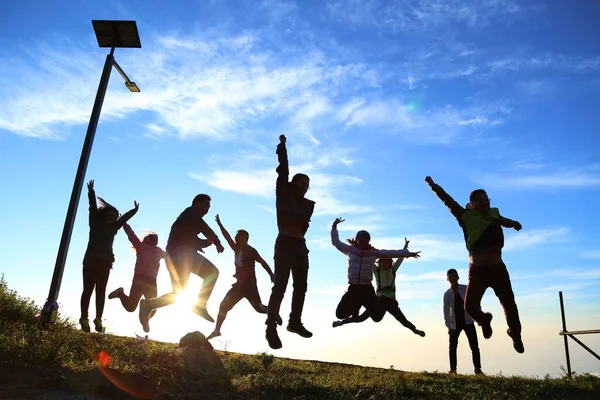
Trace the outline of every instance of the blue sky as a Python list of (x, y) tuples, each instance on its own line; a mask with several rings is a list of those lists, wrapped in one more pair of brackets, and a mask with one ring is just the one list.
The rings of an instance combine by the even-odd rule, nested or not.
[[(495, 336), (481, 343), (483, 370), (489, 373), (559, 376), (564, 360), (561, 347), (558, 290), (566, 295), (568, 324), (573, 330), (599, 328), (600, 247), (597, 238), (600, 167), (598, 135), (600, 96), (600, 3), (592, 1), (578, 3), (504, 0), (328, 1), (130, 1), (126, 2), (58, 1), (4, 1), (0, 3), (0, 184), (4, 188), (0, 203), (5, 215), (0, 232), (4, 261), (1, 269), (10, 286), (42, 305), (47, 294), (76, 168), (106, 51), (97, 47), (91, 19), (136, 19), (143, 48), (116, 50), (116, 60), (143, 92), (129, 93), (113, 70), (86, 177), (95, 179), (97, 193), (124, 212), (139, 200), (141, 209), (130, 224), (138, 232), (148, 229), (158, 232), (163, 248), (172, 222), (197, 193), (210, 193), (214, 203), (206, 220), (216, 229), (214, 214), (219, 213), (229, 230), (249, 229), (252, 243), (271, 264), (276, 228), (274, 213), (275, 148), (279, 134), (287, 134), (292, 173), (302, 171), (312, 176), (308, 196), (318, 203), (308, 236), (311, 266), (304, 321), (316, 335), (309, 341), (282, 333), (284, 348), (277, 355), (417, 370), (448, 370), (447, 341), (441, 306), (447, 268), (457, 268), (466, 284), (468, 260), (459, 226), (422, 179), (429, 174), (462, 204), (472, 189), (484, 187), (504, 215), (522, 222), (522, 232), (506, 231), (505, 261), (509, 268), (524, 325), (525, 355), (516, 354), (504, 332), (506, 325), (493, 291), (487, 291), (482, 307), (494, 313)], [(421, 340), (388, 316), (381, 322), (331, 329), (335, 307), (346, 286), (346, 259), (328, 243), (331, 220), (343, 216), (342, 235), (349, 237), (359, 229), (369, 229), (376, 247), (401, 248), (405, 235), (423, 258), (404, 262), (397, 284), (400, 304), (407, 317), (428, 334)], [(249, 353), (269, 350), (264, 337), (264, 320), (243, 302), (230, 313), (216, 347)], [(81, 288), (81, 263), (87, 240), (87, 204), (82, 196), (59, 298), (64, 313), (77, 319)], [(191, 329), (208, 333), (213, 327), (180, 307), (158, 313), (152, 334), (155, 339), (175, 341)], [(135, 257), (124, 234), (120, 232), (115, 241), (116, 262), (109, 281), (109, 290), (130, 284)], [(229, 251), (219, 255), (212, 249), (206, 252), (222, 271), (208, 309), (214, 314), (233, 279), (233, 255)], [(138, 331), (137, 318), (111, 300), (104, 315), (108, 331), (129, 336)], [(574, 369), (586, 372), (600, 373), (594, 357), (574, 348)], [(472, 372), (466, 338), (459, 350), (459, 372)], [(259, 270), (259, 289), (265, 303), (271, 290), (267, 275)], [(159, 293), (170, 289), (166, 269), (159, 274)], [(281, 314), (288, 314), (290, 297), (285, 297)], [(585, 342), (593, 348), (600, 340), (586, 336)], [(190, 287), (197, 290), (201, 281), (193, 280)], [(348, 354), (348, 346), (361, 350)]]

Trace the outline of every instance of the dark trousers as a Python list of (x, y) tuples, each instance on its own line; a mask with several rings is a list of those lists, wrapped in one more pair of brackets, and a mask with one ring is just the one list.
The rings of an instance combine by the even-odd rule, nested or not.
[(513, 291), (509, 275), (505, 264), (502, 262), (494, 265), (469, 265), (469, 280), (465, 297), (465, 308), (467, 313), (480, 325), (488, 323), (488, 321), (484, 313), (481, 309), (481, 300), (487, 288), (491, 287), (494, 291), (500, 302), (503, 307), (508, 327), (514, 335), (521, 335), (521, 325)]
[(156, 278), (140, 275), (136, 275), (133, 279), (131, 288), (128, 296), (124, 294), (120, 295), (119, 298), (126, 311), (133, 312), (137, 307), (142, 295), (146, 299), (151, 299), (157, 297), (157, 287)]
[(457, 325), (456, 330), (449, 330), (449, 348), (450, 370), (455, 371), (457, 367), (457, 354), (458, 340), (460, 333), (464, 330), (467, 337), (472, 354), (472, 358), (475, 371), (481, 370), (480, 351), (479, 352), (477, 333), (474, 324), (467, 324)]
[(308, 250), (304, 239), (295, 238), (279, 234), (275, 242), (274, 257), (274, 269), (275, 281), (269, 301), (268, 306), (267, 326), (275, 327), (280, 310), (281, 303), (285, 294), (289, 278), (291, 273), (293, 280), (293, 292), (291, 308), (289, 319), (289, 324), (301, 324), (301, 319), (307, 288), (307, 282), (309, 265)]
[(102, 318), (106, 296), (106, 289), (111, 267), (112, 267), (112, 262), (102, 262), (86, 261), (83, 265), (83, 290), (80, 302), (81, 314), (81, 319), (87, 319), (92, 292), (95, 290), (96, 298), (96, 318)]
[(353, 316), (358, 316), (361, 307), (365, 307), (367, 314), (376, 322), (381, 321), (385, 313), (385, 309), (381, 304), (372, 285), (368, 284), (356, 285), (358, 284), (350, 284), (347, 291), (342, 297), (336, 309), (336, 318), (343, 320)]
[[(384, 313), (387, 312), (391, 314), (398, 321), (404, 326), (412, 331), (416, 329), (415, 325), (409, 321), (407, 319), (399, 307), (397, 300), (387, 296), (380, 295), (379, 298), (380, 305), (383, 309)], [(360, 323), (365, 321), (370, 317), (370, 313), (367, 310), (358, 316), (352, 316), (343, 320), (342, 323)]]

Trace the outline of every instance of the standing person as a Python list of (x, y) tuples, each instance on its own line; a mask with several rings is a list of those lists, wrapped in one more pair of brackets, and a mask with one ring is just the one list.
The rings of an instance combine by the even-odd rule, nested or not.
[(450, 369), (449, 374), (456, 374), (458, 338), (463, 330), (467, 336), (472, 355), (474, 369), (474, 373), (478, 375), (484, 375), (481, 369), (480, 350), (479, 352), (477, 333), (474, 325), (474, 321), (469, 314), (465, 312), (464, 305), (464, 300), (467, 289), (467, 285), (458, 284), (459, 276), (455, 269), (449, 269), (447, 272), (447, 279), (450, 284), (450, 288), (444, 293), (443, 300), (443, 307), (445, 324), (448, 330), (449, 338), (449, 353)]
[(96, 318), (93, 320), (96, 332), (103, 332), (102, 316), (104, 309), (106, 293), (106, 288), (110, 272), (115, 259), (113, 252), (114, 239), (118, 231), (139, 209), (139, 204), (134, 201), (134, 208), (121, 216), (116, 208), (99, 197), (100, 207), (98, 207), (94, 187), (94, 180), (90, 180), (88, 184), (89, 216), (89, 239), (83, 262), (83, 290), (80, 301), (81, 315), (79, 321), (82, 331), (89, 333), (90, 329), (88, 313), (92, 292), (96, 291)]
[[(422, 337), (425, 337), (425, 332), (416, 328), (414, 324), (407, 319), (399, 307), (396, 297), (396, 290), (395, 281), (397, 272), (405, 257), (400, 257), (392, 264), (392, 258), (381, 258), (375, 263), (373, 271), (377, 287), (377, 295), (380, 305), (384, 311), (390, 313), (399, 322), (414, 333)], [(370, 316), (369, 312), (365, 310), (362, 314), (333, 322), (333, 327), (338, 327), (348, 323), (359, 323), (367, 320)], [(409, 241), (405, 237), (405, 244), (402, 250), (408, 250)]]
[(411, 252), (407, 249), (395, 250), (379, 250), (370, 245), (370, 234), (365, 230), (358, 231), (354, 239), (347, 240), (350, 244), (345, 244), (340, 241), (337, 225), (345, 220), (337, 217), (332, 224), (331, 235), (331, 244), (348, 257), (348, 290), (343, 296), (336, 309), (336, 318), (343, 320), (358, 315), (360, 309), (363, 305), (375, 323), (381, 321), (385, 313), (387, 304), (379, 302), (372, 285), (373, 269), (377, 258), (411, 257), (418, 258), (420, 252)]
[[(248, 244), (249, 234), (246, 230), (240, 229), (236, 233), (234, 242), (229, 233), (223, 225), (218, 214), (215, 219), (220, 229), (222, 234), (234, 252), (235, 256), (235, 275), (236, 281), (226, 295), (221, 303), (214, 331), (206, 338), (208, 340), (221, 335), (220, 331), (227, 314), (241, 299), (246, 298), (257, 312), (263, 314), (267, 314), (267, 307), (261, 301), (257, 286), (255, 267), (256, 262), (260, 263), (269, 275), (274, 284), (275, 277), (268, 264), (260, 255), (257, 250)], [(277, 322), (279, 325), (283, 324), (280, 317)]]
[(278, 349), (283, 347), (277, 331), (277, 320), (279, 316), (280, 308), (291, 272), (293, 279), (293, 292), (291, 310), (287, 327), (287, 331), (294, 333), (306, 338), (312, 337), (312, 333), (305, 328), (301, 320), (307, 286), (309, 263), (308, 252), (305, 237), (315, 205), (314, 201), (304, 198), (310, 183), (309, 177), (305, 174), (297, 173), (289, 183), (289, 169), (285, 135), (280, 135), (277, 150), (279, 164), (276, 170), (278, 175), (276, 182), (276, 203), (278, 234), (274, 249), (274, 269), (275, 281), (268, 305), (268, 316), (266, 322), (266, 338), (271, 348)]
[[(156, 298), (157, 294), (157, 284), (156, 280), (158, 273), (161, 259), (164, 259), (165, 253), (158, 245), (158, 235), (154, 233), (147, 234), (141, 241), (129, 225), (130, 224), (124, 223), (123, 228), (126, 233), (129, 240), (135, 249), (136, 253), (136, 260), (134, 274), (130, 291), (129, 296), (124, 293), (123, 287), (120, 287), (109, 294), (108, 299), (119, 298), (124, 309), (129, 312), (133, 312), (137, 307), (142, 295), (146, 299)], [(150, 318), (154, 315), (154, 311), (150, 316)]]
[[(198, 194), (193, 200), (192, 205), (183, 211), (172, 225), (166, 248), (166, 263), (171, 278), (172, 292), (168, 293), (157, 298), (141, 300), (139, 318), (145, 332), (149, 332), (148, 320), (153, 310), (175, 303), (179, 292), (186, 290), (190, 274), (195, 274), (203, 279), (202, 285), (197, 302), (192, 311), (210, 322), (215, 322), (206, 309), (206, 305), (216, 283), (219, 273), (217, 267), (205, 257), (198, 253), (201, 248), (211, 244), (216, 246), (218, 253), (222, 253), (224, 249), (218, 237), (203, 219), (210, 209), (211, 199), (207, 194)], [(197, 236), (200, 232), (207, 237), (208, 241)]]
[(487, 288), (491, 286), (503, 307), (508, 327), (507, 334), (512, 339), (514, 349), (519, 353), (524, 353), (524, 346), (521, 337), (521, 325), (513, 291), (508, 271), (502, 259), (502, 249), (504, 245), (504, 237), (502, 227), (513, 228), (518, 231), (523, 228), (519, 222), (501, 216), (497, 207), (490, 208), (490, 200), (483, 188), (471, 191), (469, 203), (463, 208), (459, 204), (428, 176), (425, 179), (433, 191), (448, 208), (462, 228), (467, 249), (469, 253), (469, 281), (465, 295), (465, 308), (469, 315), (481, 326), (484, 338), (489, 339), (493, 333), (491, 325), (492, 313), (481, 311), (481, 300)]

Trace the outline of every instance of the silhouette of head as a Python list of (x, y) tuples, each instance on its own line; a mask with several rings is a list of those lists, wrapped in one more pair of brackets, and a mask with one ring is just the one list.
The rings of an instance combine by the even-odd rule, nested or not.
[(310, 180), (307, 175), (302, 173), (297, 173), (292, 179), (291, 183), (293, 192), (296, 196), (300, 197), (304, 197), (308, 190), (310, 185)]
[(100, 197), (97, 198), (100, 204), (98, 208), (98, 214), (101, 218), (106, 224), (114, 224), (117, 220), (119, 216), (118, 210), (113, 206)]
[(203, 216), (207, 214), (210, 208), (211, 202), (211, 197), (206, 194), (199, 194), (193, 199), (192, 206), (193, 208), (203, 215)]
[(447, 278), (448, 282), (452, 285), (456, 285), (458, 284), (459, 276), (456, 270), (454, 269), (449, 269), (447, 272)]
[(249, 233), (245, 230), (241, 229), (237, 231), (234, 239), (236, 244), (241, 245), (243, 245), (242, 246), (247, 244), (249, 239)]
[(152, 246), (157, 246), (158, 244), (158, 235), (154, 233), (152, 233), (145, 236), (142, 242)]
[(382, 269), (386, 270), (391, 268), (392, 266), (392, 259), (388, 258), (380, 258), (379, 261), (379, 267)]
[(481, 189), (477, 189), (472, 191), (470, 195), (470, 205), (477, 210), (482, 212), (486, 212), (490, 210), (490, 200), (485, 190)]
[(364, 230), (360, 230), (362, 231), (358, 231), (355, 237), (356, 243), (361, 247), (365, 247), (369, 245), (371, 237), (370, 236), (369, 232), (368, 232)]

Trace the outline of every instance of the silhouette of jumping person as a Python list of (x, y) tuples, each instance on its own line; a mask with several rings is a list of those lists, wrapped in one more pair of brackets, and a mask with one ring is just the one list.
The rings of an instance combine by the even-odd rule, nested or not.
[[(186, 290), (190, 274), (195, 274), (203, 279), (202, 285), (197, 302), (192, 311), (210, 322), (215, 322), (206, 309), (206, 305), (216, 283), (219, 273), (217, 267), (197, 251), (214, 243), (218, 253), (222, 253), (224, 249), (218, 237), (203, 219), (210, 209), (211, 199), (207, 194), (199, 194), (193, 200), (192, 205), (183, 211), (172, 225), (166, 248), (166, 263), (171, 279), (172, 291), (157, 298), (141, 300), (139, 318), (145, 332), (149, 332), (148, 320), (153, 310), (175, 303), (180, 292)], [(208, 239), (202, 239), (197, 236), (200, 232)]]
[(491, 326), (492, 314), (481, 310), (481, 300), (487, 288), (491, 286), (503, 307), (508, 327), (507, 333), (512, 340), (514, 349), (519, 353), (524, 353), (524, 346), (521, 337), (521, 325), (513, 291), (508, 271), (502, 259), (502, 250), (504, 243), (503, 227), (512, 228), (518, 231), (523, 228), (519, 222), (501, 216), (498, 209), (490, 207), (490, 200), (483, 188), (471, 191), (469, 203), (463, 208), (459, 204), (428, 176), (425, 179), (433, 191), (448, 208), (462, 228), (467, 249), (469, 253), (469, 279), (465, 296), (465, 308), (468, 314), (481, 326), (484, 338), (489, 339), (492, 335), (493, 331)]
[[(373, 271), (377, 287), (376, 293), (381, 307), (386, 312), (390, 313), (399, 322), (414, 333), (422, 337), (425, 337), (425, 332), (417, 329), (413, 323), (408, 320), (400, 309), (396, 297), (396, 289), (395, 284), (396, 274), (405, 257), (399, 257), (392, 263), (392, 258), (381, 258), (375, 263)], [(333, 327), (338, 327), (348, 323), (358, 323), (363, 322), (370, 317), (369, 311), (362, 312), (362, 314), (333, 322)], [(405, 239), (404, 251), (408, 249), (409, 241)]]
[(383, 250), (377, 249), (370, 245), (370, 234), (366, 231), (362, 230), (357, 233), (354, 239), (348, 239), (349, 245), (340, 241), (337, 225), (345, 220), (337, 217), (332, 224), (331, 235), (331, 244), (348, 257), (348, 289), (338, 304), (336, 311), (336, 317), (341, 320), (345, 320), (351, 317), (358, 317), (360, 308), (364, 307), (373, 321), (378, 322), (383, 318), (387, 307), (391, 305), (387, 300), (379, 301), (372, 284), (374, 264), (377, 258), (411, 257), (416, 258), (420, 257), (419, 252), (411, 252), (406, 248), (398, 250)]
[(309, 177), (305, 174), (297, 173), (289, 183), (289, 169), (285, 135), (280, 135), (277, 150), (279, 164), (276, 170), (278, 175), (276, 182), (276, 205), (278, 233), (274, 248), (274, 269), (275, 281), (269, 301), (268, 306), (266, 325), (266, 338), (271, 348), (276, 349), (282, 348), (282, 344), (277, 332), (277, 321), (279, 317), (280, 308), (286, 289), (290, 274), (293, 278), (293, 292), (291, 308), (287, 330), (306, 338), (312, 337), (312, 333), (305, 328), (301, 321), (306, 291), (309, 265), (308, 250), (305, 237), (315, 205), (314, 201), (304, 198), (310, 183)]
[[(119, 287), (108, 295), (109, 299), (119, 298), (124, 309), (129, 312), (135, 311), (142, 296), (146, 299), (156, 298), (157, 294), (157, 284), (156, 280), (160, 265), (160, 260), (165, 257), (165, 251), (158, 247), (158, 235), (154, 233), (150, 233), (140, 240), (129, 225), (126, 222), (123, 226), (129, 240), (135, 249), (136, 253), (136, 260), (133, 279), (129, 295), (125, 294), (123, 287)], [(149, 318), (155, 315), (153, 311)]]
[[(270, 276), (272, 283), (275, 279), (274, 275), (266, 261), (262, 258), (256, 249), (248, 244), (249, 234), (246, 230), (238, 230), (233, 240), (221, 221), (218, 214), (215, 219), (220, 229), (223, 236), (229, 244), (235, 255), (235, 275), (236, 281), (226, 295), (221, 303), (214, 331), (206, 338), (208, 340), (221, 335), (221, 327), (228, 313), (241, 299), (246, 298), (257, 312), (263, 314), (267, 314), (267, 307), (262, 302), (258, 291), (255, 268), (255, 262), (260, 263)], [(281, 325), (282, 321), (279, 319), (277, 324)]]
[(89, 305), (92, 293), (95, 289), (96, 295), (96, 317), (93, 321), (97, 332), (103, 332), (102, 317), (104, 309), (107, 283), (115, 258), (113, 252), (114, 239), (118, 231), (139, 209), (139, 204), (134, 201), (134, 208), (121, 216), (116, 208), (98, 196), (100, 207), (98, 207), (94, 187), (94, 180), (90, 180), (88, 184), (89, 216), (89, 239), (83, 262), (83, 290), (80, 303), (81, 313), (79, 321), (83, 332), (91, 332), (88, 317)]
[(475, 375), (484, 375), (481, 369), (480, 350), (479, 352), (477, 333), (474, 325), (474, 321), (469, 314), (464, 311), (464, 298), (466, 294), (467, 286), (458, 283), (459, 277), (456, 269), (449, 269), (447, 272), (447, 279), (450, 284), (450, 288), (444, 293), (443, 300), (443, 307), (445, 324), (448, 330), (449, 338), (449, 353), (450, 369), (449, 374), (456, 374), (458, 338), (463, 330), (467, 336), (472, 355)]

